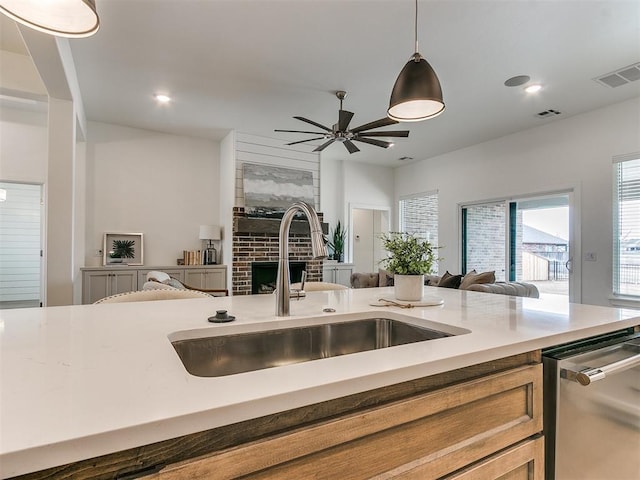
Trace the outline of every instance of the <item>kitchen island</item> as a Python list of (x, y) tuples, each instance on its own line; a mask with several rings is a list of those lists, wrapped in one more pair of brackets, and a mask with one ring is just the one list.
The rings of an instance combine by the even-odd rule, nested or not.
[[(412, 308), (370, 306), (381, 297), (393, 298), (392, 288), (309, 292), (304, 300), (291, 300), (291, 317), (275, 317), (275, 298), (271, 295), (7, 310), (0, 311), (0, 472), (2, 479), (107, 455), (207, 431), (213, 431), (326, 402), (332, 402), (427, 378), (442, 378), (448, 373), (487, 364), (487, 375), (494, 361), (528, 355), (543, 348), (640, 324), (637, 311), (565, 303), (564, 298), (535, 299), (425, 287), (425, 294), (443, 297), (444, 305)], [(412, 323), (452, 334), (445, 338), (220, 377), (195, 377), (186, 371), (169, 339), (270, 330), (299, 324), (341, 321), (371, 313), (376, 316), (394, 315), (408, 318)], [(206, 319), (222, 308), (237, 318), (229, 324), (211, 324)]]

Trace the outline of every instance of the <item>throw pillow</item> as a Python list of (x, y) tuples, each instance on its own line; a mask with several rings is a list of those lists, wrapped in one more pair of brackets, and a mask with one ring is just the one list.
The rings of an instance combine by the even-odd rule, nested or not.
[(447, 270), (438, 283), (438, 287), (458, 289), (460, 285), (462, 279), (462, 275), (452, 275)]
[(461, 283), (459, 287), (462, 290), (466, 290), (470, 286), (474, 284), (480, 284), (495, 283), (495, 271), (490, 271), (478, 273), (474, 270), (473, 271), (464, 276)]
[(441, 277), (437, 275), (425, 275), (425, 285), (430, 286), (438, 286), (439, 280), (440, 282)]
[(378, 286), (381, 287), (390, 286), (394, 286), (394, 275), (390, 272), (386, 270), (380, 269), (379, 269), (378, 273), (379, 277)]

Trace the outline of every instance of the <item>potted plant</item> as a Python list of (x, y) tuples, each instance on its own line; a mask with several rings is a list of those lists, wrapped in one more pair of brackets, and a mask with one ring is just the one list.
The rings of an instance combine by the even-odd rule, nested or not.
[(381, 261), (385, 268), (394, 274), (394, 287), (396, 299), (407, 301), (417, 301), (422, 298), (424, 281), (424, 275), (432, 273), (434, 265), (437, 259), (436, 251), (439, 247), (432, 246), (430, 242), (414, 235), (402, 232), (391, 232), (381, 236), (383, 247), (388, 253), (388, 257)]
[(327, 242), (329, 247), (333, 250), (333, 259), (343, 263), (344, 259), (344, 251), (346, 236), (346, 231), (342, 226), (340, 221), (338, 221), (335, 227), (331, 236), (331, 240)]

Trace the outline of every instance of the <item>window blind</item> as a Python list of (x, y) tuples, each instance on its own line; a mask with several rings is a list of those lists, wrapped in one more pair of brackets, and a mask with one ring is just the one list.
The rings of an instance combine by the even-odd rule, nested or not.
[(419, 237), (428, 240), (433, 246), (438, 246), (438, 196), (437, 192), (431, 192), (401, 199), (399, 203), (400, 215), (400, 230), (407, 233), (414, 234)]
[(614, 158), (614, 214), (613, 291), (614, 295), (636, 296), (640, 297), (640, 154), (634, 157), (625, 156), (622, 160)]

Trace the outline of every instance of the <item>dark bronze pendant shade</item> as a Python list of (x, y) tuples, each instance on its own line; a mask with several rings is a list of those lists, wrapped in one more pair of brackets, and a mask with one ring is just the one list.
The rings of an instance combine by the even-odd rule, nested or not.
[(402, 122), (420, 121), (435, 117), (444, 111), (445, 107), (440, 82), (435, 72), (429, 63), (417, 53), (408, 61), (398, 76), (392, 91), (388, 112), (388, 116), (393, 119)]
[(77, 38), (92, 36), (99, 28), (99, 20), (95, 5), (95, 0), (59, 0), (55, 2), (38, 0), (0, 0), (0, 11), (15, 21), (34, 29), (45, 33), (64, 37)]
[(440, 82), (435, 72), (431, 66), (418, 52), (417, 26), (418, 10), (417, 0), (415, 0), (415, 53), (401, 71), (393, 87), (388, 110), (388, 117), (400, 122), (409, 122), (420, 121), (435, 117), (444, 111), (445, 107)]

